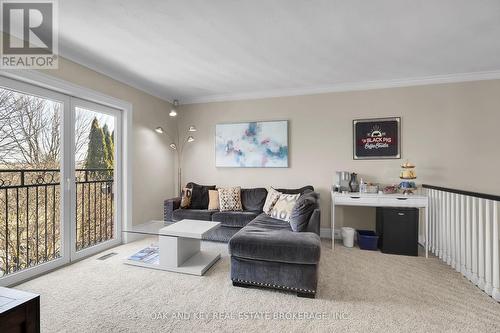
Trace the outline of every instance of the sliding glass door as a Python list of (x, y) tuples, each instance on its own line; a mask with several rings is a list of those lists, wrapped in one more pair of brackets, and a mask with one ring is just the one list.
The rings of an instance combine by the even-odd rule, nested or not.
[(74, 98), (32, 85), (0, 77), (0, 285), (9, 285), (103, 250), (120, 243), (121, 173), (121, 112), (95, 103)]

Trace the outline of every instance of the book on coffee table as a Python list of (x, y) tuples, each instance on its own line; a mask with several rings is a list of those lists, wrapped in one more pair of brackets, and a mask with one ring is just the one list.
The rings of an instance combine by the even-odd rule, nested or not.
[(159, 247), (157, 246), (151, 246), (143, 249), (129, 257), (128, 259), (134, 261), (147, 263), (154, 264), (158, 264), (159, 262)]

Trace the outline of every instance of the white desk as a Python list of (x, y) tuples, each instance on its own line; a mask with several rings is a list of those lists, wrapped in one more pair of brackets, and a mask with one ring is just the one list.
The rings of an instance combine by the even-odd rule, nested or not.
[(399, 207), (422, 208), (425, 212), (425, 237), (424, 244), (426, 259), (428, 256), (428, 244), (427, 239), (429, 238), (428, 231), (428, 221), (429, 217), (428, 210), (429, 201), (427, 195), (419, 195), (415, 194), (411, 195), (393, 194), (370, 194), (350, 193), (344, 194), (332, 191), (331, 190), (332, 202), (331, 222), (332, 234), (332, 250), (334, 249), (335, 221), (335, 210), (336, 206), (354, 206), (377, 207)]

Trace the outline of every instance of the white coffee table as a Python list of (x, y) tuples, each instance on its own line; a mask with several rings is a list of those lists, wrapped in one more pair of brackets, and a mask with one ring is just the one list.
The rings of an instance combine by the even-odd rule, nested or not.
[(216, 253), (205, 251), (201, 251), (200, 246), (201, 240), (204, 234), (213, 229), (219, 227), (220, 223), (215, 222), (185, 219), (165, 227), (163, 221), (153, 221), (139, 225), (134, 226), (130, 229), (122, 231), (128, 233), (158, 236), (158, 253), (155, 258), (155, 253), (148, 255), (148, 262), (130, 259), (132, 257), (138, 257), (139, 252), (123, 261), (127, 264), (162, 270), (201, 276), (216, 262), (220, 259), (220, 253)]

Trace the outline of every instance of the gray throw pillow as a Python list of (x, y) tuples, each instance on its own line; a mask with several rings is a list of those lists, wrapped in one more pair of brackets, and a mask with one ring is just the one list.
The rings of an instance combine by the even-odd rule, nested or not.
[(190, 183), (185, 187), (192, 187), (192, 192), (191, 203), (189, 209), (208, 209), (209, 201), (209, 190), (216, 190), (216, 185), (209, 186), (205, 185), (199, 185), (194, 183)]
[(307, 227), (310, 218), (315, 209), (319, 206), (318, 202), (319, 198), (319, 193), (308, 191), (301, 195), (297, 201), (291, 213), (289, 222), (291, 227), (293, 231), (298, 232), (304, 231)]

